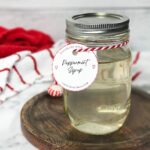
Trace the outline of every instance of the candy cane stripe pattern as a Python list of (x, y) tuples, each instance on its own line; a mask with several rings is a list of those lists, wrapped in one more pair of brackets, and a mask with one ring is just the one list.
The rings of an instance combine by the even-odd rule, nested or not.
[(128, 44), (129, 42), (130, 41), (126, 41), (124, 42), (119, 44), (108, 46), (94, 47), (90, 48), (92, 47), (88, 47), (84, 49), (83, 49), (79, 48), (81, 49), (76, 49), (73, 51), (78, 52), (83, 52), (96, 51), (106, 50), (118, 48), (122, 47)]
[(63, 95), (63, 88), (60, 86), (56, 84), (51, 85), (48, 89), (48, 94), (53, 97), (59, 97)]

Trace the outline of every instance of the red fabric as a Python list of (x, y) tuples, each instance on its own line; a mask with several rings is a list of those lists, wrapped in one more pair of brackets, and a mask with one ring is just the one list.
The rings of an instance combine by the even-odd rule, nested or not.
[(30, 50), (31, 52), (35, 52), (48, 48), (50, 48), (54, 43), (53, 39), (48, 35), (40, 31), (34, 30), (26, 30), (20, 27), (15, 28), (11, 29), (10, 30), (3, 27), (0, 27), (0, 58), (5, 57), (17, 52), (25, 50)]

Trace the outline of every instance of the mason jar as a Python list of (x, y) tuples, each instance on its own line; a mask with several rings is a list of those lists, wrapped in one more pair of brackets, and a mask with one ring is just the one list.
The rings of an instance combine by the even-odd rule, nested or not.
[[(98, 63), (98, 71), (97, 76), (94, 82), (87, 88), (81, 91), (72, 91), (64, 90), (64, 100), (65, 110), (70, 120), (73, 127), (82, 132), (95, 135), (102, 135), (111, 133), (117, 130), (122, 127), (128, 115), (130, 107), (131, 81), (131, 54), (130, 49), (128, 45), (124, 45), (124, 46), (116, 48), (100, 51), (94, 52), (97, 57)], [(84, 45), (88, 47), (95, 47), (115, 45), (122, 43), (129, 40), (129, 18), (118, 14), (100, 13), (86, 13), (72, 16), (66, 20), (66, 39), (68, 43), (78, 43)]]

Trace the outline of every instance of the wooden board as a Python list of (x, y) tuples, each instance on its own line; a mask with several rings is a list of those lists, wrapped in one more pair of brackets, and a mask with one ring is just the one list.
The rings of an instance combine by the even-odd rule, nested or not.
[(63, 103), (63, 98), (53, 98), (49, 96), (46, 92), (38, 95), (34, 97), (25, 104), (22, 110), (21, 115), (21, 120), (22, 130), (25, 136), (30, 142), (41, 150), (150, 150), (150, 95), (147, 94), (138, 90), (132, 90), (132, 101), (131, 110), (128, 118), (125, 124), (121, 129), (114, 133), (109, 135), (101, 136), (97, 136), (85, 134), (78, 131), (71, 126), (69, 120), (64, 112)]

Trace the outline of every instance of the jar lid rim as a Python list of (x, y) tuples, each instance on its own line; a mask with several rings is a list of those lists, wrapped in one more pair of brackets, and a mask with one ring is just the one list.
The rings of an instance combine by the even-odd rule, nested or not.
[(112, 13), (107, 13), (97, 12), (95, 13), (88, 13), (73, 15), (73, 16), (66, 19), (66, 23), (67, 29), (66, 29), (68, 33), (91, 33), (89, 32), (106, 33), (119, 32), (127, 30), (128, 32), (129, 28), (129, 18), (123, 15), (116, 14)]

